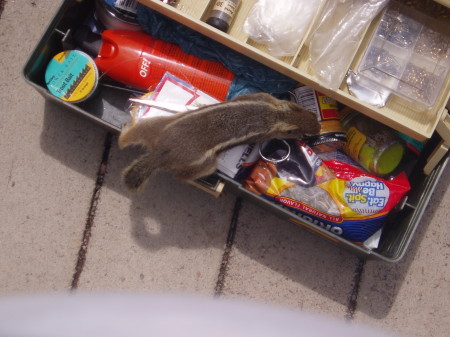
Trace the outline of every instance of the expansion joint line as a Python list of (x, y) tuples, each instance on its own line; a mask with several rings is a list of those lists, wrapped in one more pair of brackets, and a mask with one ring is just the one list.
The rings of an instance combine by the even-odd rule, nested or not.
[(0, 0), (0, 18), (1, 18), (2, 13), (4, 9), (6, 0)]
[(235, 203), (231, 220), (228, 233), (225, 247), (221, 263), (218, 277), (217, 282), (215, 287), (214, 296), (219, 297), (222, 295), (230, 256), (232, 247), (234, 242), (235, 235), (238, 221), (239, 212), (241, 208), (242, 200), (240, 197), (237, 197)]
[(365, 261), (364, 259), (359, 258), (356, 264), (351, 291), (349, 295), (347, 306), (347, 310), (346, 312), (345, 319), (349, 321), (353, 320), (357, 307), (358, 302), (358, 298), (362, 276), (364, 271)]
[(72, 279), (71, 290), (76, 290), (78, 286), (79, 280), (85, 264), (87, 252), (91, 235), (91, 231), (93, 226), (101, 189), (103, 185), (107, 169), (109, 155), (112, 142), (112, 134), (108, 132), (105, 137), (104, 146), (101, 163), (97, 172), (97, 177), (93, 193), (91, 199), (84, 230), (81, 245), (78, 254), (77, 262), (75, 267), (75, 271)]

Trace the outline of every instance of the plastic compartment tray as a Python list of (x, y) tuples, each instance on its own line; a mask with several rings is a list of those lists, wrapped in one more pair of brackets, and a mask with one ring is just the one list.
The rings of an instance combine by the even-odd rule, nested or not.
[[(344, 104), (412, 137), (419, 140), (423, 140), (431, 137), (444, 112), (444, 108), (450, 96), (450, 76), (447, 76), (432, 108), (424, 112), (417, 113), (414, 103), (395, 97), (389, 100), (385, 107), (379, 108), (369, 105), (350, 94), (344, 79), (339, 90), (330, 90), (321, 86), (314, 78), (309, 69), (307, 46), (303, 42), (299, 47), (296, 55), (279, 59), (272, 56), (267, 52), (264, 46), (260, 46), (249, 39), (242, 29), (243, 24), (251, 8), (257, 0), (251, 0), (243, 1), (227, 33), (222, 32), (208, 25), (205, 21), (214, 2), (209, 0), (194, 1), (186, 0), (178, 0), (175, 6), (167, 5), (160, 1), (148, 0), (137, 0), (141, 3), (227, 46), (252, 58), (274, 69), (339, 101)], [(359, 49), (349, 65), (350, 69), (356, 69), (362, 58), (379, 20), (380, 15), (368, 29), (361, 41)]]
[(447, 27), (438, 24), (430, 18), (412, 10), (408, 7), (394, 2), (384, 12), (370, 43), (358, 68), (358, 75), (367, 79), (375, 86), (381, 86), (413, 103), (419, 109), (425, 110), (432, 107), (441, 91), (450, 67), (450, 36)]

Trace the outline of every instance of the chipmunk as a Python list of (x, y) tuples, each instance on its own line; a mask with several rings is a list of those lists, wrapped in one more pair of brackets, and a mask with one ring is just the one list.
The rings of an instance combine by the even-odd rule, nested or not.
[(143, 145), (147, 148), (148, 152), (133, 162), (123, 172), (123, 180), (128, 188), (135, 191), (141, 190), (153, 172), (157, 169), (172, 170), (174, 178), (181, 180), (194, 180), (211, 174), (216, 171), (218, 154), (237, 145), (263, 142), (275, 138), (300, 138), (306, 135), (313, 135), (319, 132), (320, 126), (316, 115), (293, 102), (277, 99), (269, 94), (263, 93), (257, 93), (240, 96), (225, 102), (201, 107), (195, 111), (179, 113), (169, 116), (161, 116), (146, 119), (130, 127), (125, 127), (119, 137), (119, 145), (121, 149), (131, 145)]

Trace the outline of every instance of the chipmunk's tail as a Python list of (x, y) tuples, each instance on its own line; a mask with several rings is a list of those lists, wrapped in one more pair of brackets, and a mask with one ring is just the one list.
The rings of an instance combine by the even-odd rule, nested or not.
[(122, 178), (126, 186), (131, 190), (137, 192), (141, 191), (149, 179), (151, 175), (160, 165), (158, 159), (159, 155), (152, 151), (151, 151), (132, 162), (127, 168), (125, 168), (122, 174)]

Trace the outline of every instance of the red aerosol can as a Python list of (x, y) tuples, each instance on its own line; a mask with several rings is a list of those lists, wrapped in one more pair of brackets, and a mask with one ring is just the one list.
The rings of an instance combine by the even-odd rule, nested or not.
[(101, 35), (102, 39), (95, 62), (101, 72), (114, 80), (139, 89), (149, 91), (153, 90), (166, 72), (170, 73), (219, 100), (225, 100), (228, 90), (235, 75), (220, 63), (215, 61), (204, 60), (184, 52), (178, 45), (154, 39), (149, 35), (140, 31), (118, 30), (106, 30)]

